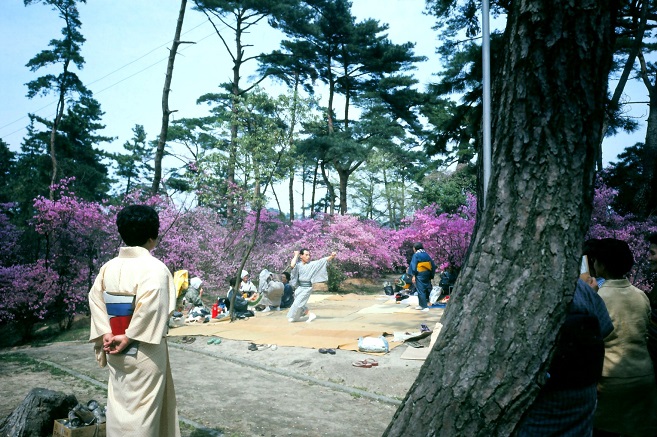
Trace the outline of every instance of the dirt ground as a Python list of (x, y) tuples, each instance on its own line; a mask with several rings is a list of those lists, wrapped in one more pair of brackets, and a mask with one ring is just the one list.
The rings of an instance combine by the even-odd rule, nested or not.
[[(170, 354), (183, 436), (199, 437), (213, 435), (240, 436), (359, 436), (368, 437), (381, 435), (392, 418), (399, 404), (414, 381), (424, 361), (399, 359), (408, 346), (403, 345), (382, 356), (366, 355), (358, 352), (338, 350), (335, 355), (321, 354), (315, 349), (292, 347), (281, 347), (250, 351), (246, 341), (223, 340), (220, 344), (207, 344), (207, 337), (195, 337), (195, 342), (188, 344), (182, 343), (180, 338), (169, 338)], [(105, 405), (108, 370), (97, 367), (90, 344), (79, 341), (47, 344), (39, 347), (23, 347), (0, 350), (0, 383), (4, 388), (0, 397), (0, 418), (10, 414), (33, 387), (42, 387), (73, 394), (82, 402), (94, 399)], [(370, 368), (353, 367), (352, 362), (373, 357), (380, 365)], [(428, 337), (419, 341), (427, 347)]]

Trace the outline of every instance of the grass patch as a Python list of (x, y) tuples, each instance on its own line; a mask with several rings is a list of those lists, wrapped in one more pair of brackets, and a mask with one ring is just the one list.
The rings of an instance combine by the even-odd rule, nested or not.
[(15, 364), (20, 366), (23, 371), (36, 372), (48, 372), (55, 376), (59, 376), (66, 375), (66, 373), (59, 369), (42, 363), (22, 353), (8, 353), (6, 354), (0, 354), (0, 364)]
[(0, 338), (0, 348), (8, 348), (28, 344), (37, 346), (49, 343), (71, 341), (87, 341), (89, 337), (90, 323), (90, 316), (77, 316), (73, 322), (69, 330), (62, 331), (56, 322), (42, 322), (37, 324), (34, 329), (31, 340), (27, 342), (23, 342), (21, 338), (20, 332), (15, 325), (11, 324), (2, 325), (3, 334)]

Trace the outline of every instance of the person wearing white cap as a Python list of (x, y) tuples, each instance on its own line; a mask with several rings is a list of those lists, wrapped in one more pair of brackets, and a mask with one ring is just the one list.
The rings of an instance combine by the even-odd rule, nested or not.
[(246, 293), (247, 294), (246, 298), (251, 297), (252, 294), (257, 292), (257, 287), (251, 282), (249, 274), (247, 270), (242, 270), (241, 275), (242, 282), (240, 284), (239, 290), (242, 294)]
[(202, 280), (198, 277), (193, 277), (190, 281), (185, 296), (185, 301), (193, 306), (191, 307), (204, 306), (201, 298), (203, 293), (203, 288), (201, 288)]

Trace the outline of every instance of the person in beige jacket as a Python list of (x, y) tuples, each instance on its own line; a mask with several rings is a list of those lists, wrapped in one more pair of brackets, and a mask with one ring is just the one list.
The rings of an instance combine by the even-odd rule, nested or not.
[(595, 271), (606, 280), (599, 289), (599, 295), (604, 301), (615, 328), (604, 340), (605, 353), (602, 377), (598, 387), (598, 405), (593, 424), (596, 430), (628, 436), (657, 436), (657, 390), (652, 362), (647, 349), (647, 334), (650, 312), (649, 300), (645, 293), (632, 285), (626, 277), (635, 262), (627, 242), (609, 238), (599, 240), (596, 250)]
[(176, 307), (176, 291), (170, 271), (161, 261), (153, 257), (150, 252), (156, 245), (159, 229), (159, 216), (153, 208), (143, 205), (130, 205), (121, 210), (116, 220), (119, 233), (127, 247), (121, 247), (118, 256), (102, 266), (89, 295), (91, 318), (90, 341), (94, 343), (99, 364), (109, 366), (106, 436), (111, 437), (180, 437), (175, 394), (166, 339), (169, 316)]

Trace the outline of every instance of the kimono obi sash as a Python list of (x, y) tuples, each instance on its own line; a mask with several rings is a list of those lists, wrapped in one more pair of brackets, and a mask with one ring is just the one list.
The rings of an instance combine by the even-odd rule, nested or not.
[(302, 287), (312, 287), (312, 285), (311, 281), (305, 281), (299, 280), (298, 283), (299, 286)]
[(123, 335), (128, 327), (134, 311), (135, 295), (121, 295), (111, 294), (104, 290), (103, 294), (111, 329), (113, 335)]

